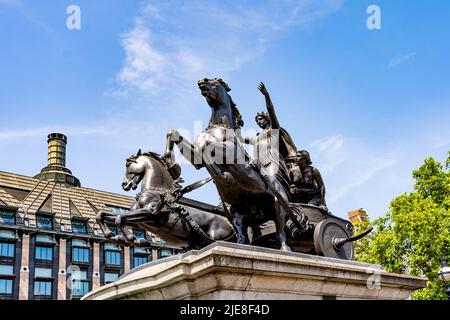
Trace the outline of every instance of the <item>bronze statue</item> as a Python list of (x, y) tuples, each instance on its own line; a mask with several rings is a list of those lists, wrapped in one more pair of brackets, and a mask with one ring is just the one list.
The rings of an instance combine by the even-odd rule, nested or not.
[[(97, 215), (97, 221), (106, 238), (121, 244), (147, 247), (152, 244), (147, 240), (135, 237), (125, 226), (130, 226), (149, 231), (158, 236), (166, 242), (193, 249), (198, 249), (218, 240), (227, 241), (236, 241), (236, 235), (232, 225), (225, 217), (208, 212), (198, 211), (190, 211), (185, 207), (174, 203), (180, 199), (182, 195), (202, 185), (211, 179), (205, 179), (184, 188), (179, 185), (180, 171), (178, 164), (174, 164), (170, 167), (178, 169), (170, 171), (168, 166), (158, 154), (152, 152), (144, 153), (140, 151), (126, 160), (126, 171), (122, 186), (125, 191), (136, 188), (141, 183), (141, 192), (136, 196), (136, 200), (131, 207), (129, 213), (121, 214), (99, 211)], [(114, 236), (107, 222), (115, 224), (122, 233)]]
[(312, 162), (308, 151), (304, 150), (298, 151), (298, 156), (297, 161), (300, 167), (302, 174), (302, 180), (295, 183), (291, 186), (291, 191), (293, 202), (309, 204), (321, 206), (326, 210), (325, 191), (325, 186), (321, 175), (318, 169), (312, 166)]
[(238, 243), (249, 243), (247, 230), (249, 226), (259, 225), (269, 220), (275, 221), (277, 235), (282, 250), (291, 251), (286, 243), (285, 224), (287, 215), (294, 219), (299, 228), (307, 228), (305, 219), (297, 220), (290, 211), (288, 191), (289, 187), (283, 179), (273, 177), (281, 177), (275, 172), (267, 172), (254, 166), (250, 166), (242, 160), (248, 158), (245, 150), (239, 142), (235, 131), (239, 113), (232, 99), (228, 93), (231, 88), (221, 79), (204, 79), (198, 82), (199, 89), (211, 108), (211, 115), (208, 128), (198, 136), (195, 144), (191, 144), (175, 130), (168, 131), (165, 158), (173, 162), (173, 148), (176, 143), (182, 155), (192, 163), (197, 169), (205, 167), (213, 178), (219, 194), (223, 202), (230, 205), (230, 216), (238, 234)]
[[(262, 130), (256, 137), (242, 138), (239, 129), (245, 125), (241, 115), (229, 93), (231, 88), (220, 78), (206, 79), (198, 81), (199, 90), (212, 110), (208, 126), (192, 144), (173, 129), (168, 132), (164, 157), (152, 152), (144, 153), (140, 151), (126, 160), (126, 174), (122, 186), (124, 190), (136, 189), (139, 183), (143, 185), (129, 212), (121, 215), (99, 210), (97, 220), (106, 237), (121, 244), (141, 246), (149, 246), (150, 242), (144, 239), (138, 239), (125, 227), (130, 226), (150, 231), (170, 243), (191, 248), (200, 248), (214, 241), (236, 241), (240, 243), (250, 243), (248, 228), (252, 230), (252, 245), (280, 248), (285, 251), (293, 251), (315, 254), (344, 259), (352, 259), (353, 253), (352, 242), (366, 235), (370, 230), (354, 237), (352, 223), (331, 214), (326, 207), (325, 196), (325, 186), (319, 170), (314, 168), (308, 152), (304, 150), (298, 151), (288, 132), (280, 126), (269, 93), (262, 82), (258, 88), (265, 98), (267, 113), (259, 112), (255, 119)], [(184, 194), (207, 183), (213, 179), (221, 200), (224, 216), (213, 213), (187, 209), (179, 204)], [(185, 187), (181, 186), (181, 167), (175, 162), (173, 149), (176, 144), (180, 152), (197, 169), (206, 168), (211, 177)], [(242, 143), (254, 144), (254, 158), (249, 157)], [(122, 233), (114, 237), (107, 223), (114, 223)]]

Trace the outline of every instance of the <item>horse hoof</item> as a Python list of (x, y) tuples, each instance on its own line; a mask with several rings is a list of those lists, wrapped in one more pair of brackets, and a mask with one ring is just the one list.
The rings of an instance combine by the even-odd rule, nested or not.
[(288, 245), (284, 243), (283, 243), (280, 249), (281, 250), (285, 252), (292, 252), (292, 251)]

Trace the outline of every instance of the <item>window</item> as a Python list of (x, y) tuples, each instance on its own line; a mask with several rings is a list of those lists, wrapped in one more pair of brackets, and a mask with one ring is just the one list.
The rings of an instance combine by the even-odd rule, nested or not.
[(36, 246), (35, 251), (35, 259), (38, 260), (44, 260), (49, 261), (53, 260), (53, 249), (52, 247)]
[(13, 276), (14, 274), (14, 267), (10, 265), (0, 265), (0, 275), (7, 276)]
[(83, 263), (89, 263), (90, 259), (90, 247), (87, 241), (85, 240), (77, 239), (73, 239), (72, 242), (72, 262)]
[(133, 230), (133, 234), (139, 239), (146, 239), (145, 231), (141, 230)]
[(35, 278), (51, 278), (52, 276), (52, 269), (46, 268), (35, 268)]
[(38, 243), (53, 244), (55, 243), (53, 237), (54, 236), (48, 235), (37, 235), (36, 238), (36, 242)]
[(85, 221), (77, 220), (72, 220), (72, 232), (86, 234), (87, 232), (87, 225)]
[(12, 295), (13, 291), (13, 280), (11, 279), (0, 279), (0, 295), (8, 296)]
[(134, 258), (134, 267), (137, 267), (146, 263), (149, 262), (149, 258), (148, 254), (145, 256), (135, 255)]
[(36, 218), (36, 224), (38, 228), (49, 229), (53, 229), (53, 217), (49, 216), (45, 216), (41, 215), (42, 216), (37, 215)]
[(7, 239), (16, 239), (15, 233), (14, 231), (0, 230), (0, 238)]
[(72, 261), (74, 262), (89, 263), (89, 249), (87, 248), (81, 248), (75, 247), (73, 248), (72, 257)]
[(117, 280), (119, 277), (119, 273), (115, 272), (106, 272), (105, 271), (104, 276), (105, 281), (104, 279), (105, 284), (106, 284), (117, 281)]
[(120, 246), (114, 244), (110, 244), (108, 243), (104, 245), (105, 255), (105, 264), (110, 265), (121, 265), (121, 250)]
[(14, 256), (15, 248), (15, 244), (13, 243), (0, 242), (0, 257), (13, 258)]
[(159, 257), (160, 255), (160, 259), (161, 258), (167, 257), (172, 255), (172, 251), (168, 249), (161, 249), (160, 252)]
[(120, 207), (111, 206), (107, 206), (109, 210), (110, 209), (113, 213), (121, 214), (128, 213), (129, 211), (129, 209)]
[(46, 298), (48, 299), (52, 297), (52, 281), (35, 281), (34, 284), (34, 296), (37, 298)]
[(83, 271), (79, 270), (80, 271), (76, 271), (72, 272), (71, 279), (71, 288), (72, 296), (75, 297), (81, 297), (88, 293), (89, 292), (89, 288), (90, 282), (89, 284), (88, 278), (87, 271)]
[(15, 212), (13, 211), (4, 210), (0, 209), (0, 223), (10, 224), (14, 224), (16, 223), (15, 216)]

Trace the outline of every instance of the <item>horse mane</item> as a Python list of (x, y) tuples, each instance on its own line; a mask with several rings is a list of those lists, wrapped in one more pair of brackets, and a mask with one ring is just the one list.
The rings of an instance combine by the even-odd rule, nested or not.
[(228, 96), (230, 100), (232, 116), (232, 120), (234, 125), (234, 128), (237, 129), (240, 127), (237, 123), (237, 119), (241, 119), (242, 122), (242, 117), (237, 107), (237, 106), (230, 95), (228, 93)]
[(142, 153), (142, 155), (147, 156), (156, 160), (166, 167), (167, 167), (167, 163), (163, 157), (159, 154), (155, 152), (149, 151), (147, 152)]

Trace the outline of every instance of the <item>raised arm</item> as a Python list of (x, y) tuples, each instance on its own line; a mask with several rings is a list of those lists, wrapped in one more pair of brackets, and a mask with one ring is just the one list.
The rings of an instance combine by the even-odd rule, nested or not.
[(258, 88), (265, 97), (266, 103), (266, 105), (271, 122), (271, 127), (274, 129), (280, 129), (280, 125), (276, 116), (273, 104), (272, 103), (270, 96), (264, 84), (261, 82), (258, 87)]

